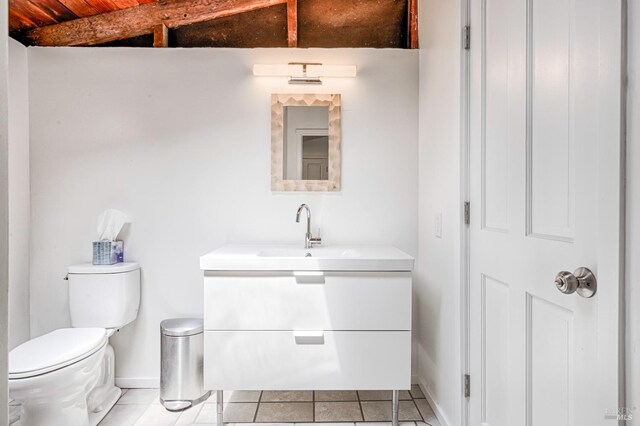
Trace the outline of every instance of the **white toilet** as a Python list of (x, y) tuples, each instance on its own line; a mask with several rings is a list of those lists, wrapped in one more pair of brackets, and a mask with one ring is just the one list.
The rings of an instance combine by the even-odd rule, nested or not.
[(114, 385), (114, 352), (107, 339), (116, 331), (136, 319), (140, 300), (140, 269), (138, 263), (120, 263), (113, 265), (76, 265), (68, 268), (69, 300), (72, 328), (59, 329), (27, 341), (9, 353), (9, 388), (10, 398), (22, 404), (21, 426), (52, 425), (77, 426), (96, 426), (120, 397), (122, 391)]

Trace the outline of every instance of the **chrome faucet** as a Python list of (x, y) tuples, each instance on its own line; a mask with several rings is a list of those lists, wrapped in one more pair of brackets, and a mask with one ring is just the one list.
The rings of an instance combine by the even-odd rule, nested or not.
[(305, 234), (305, 248), (312, 248), (317, 245), (320, 245), (322, 241), (320, 237), (314, 237), (311, 233), (311, 213), (309, 207), (304, 203), (299, 206), (296, 215), (296, 222), (299, 223), (300, 221), (300, 215), (303, 209), (306, 210), (307, 216), (307, 230)]

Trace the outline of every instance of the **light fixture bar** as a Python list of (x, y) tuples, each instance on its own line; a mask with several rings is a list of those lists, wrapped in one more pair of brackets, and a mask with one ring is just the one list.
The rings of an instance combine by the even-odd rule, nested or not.
[(289, 84), (322, 84), (321, 77), (356, 77), (356, 65), (324, 65), (319, 63), (292, 62), (286, 65), (270, 64), (255, 64), (253, 67), (253, 75), (260, 76), (289, 77)]

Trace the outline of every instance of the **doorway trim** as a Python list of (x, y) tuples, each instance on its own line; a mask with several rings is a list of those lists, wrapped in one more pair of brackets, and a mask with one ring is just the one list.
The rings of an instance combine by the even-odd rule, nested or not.
[[(466, 218), (473, 214), (468, 204), (470, 197), (470, 71), (470, 51), (473, 41), (473, 29), (470, 25), (470, 0), (461, 0), (460, 32), (461, 36), (460, 103), (460, 168), (461, 172), (460, 191), (461, 225), (460, 239), (460, 256), (461, 262), (460, 281), (460, 369), (463, 375), (460, 379), (461, 417), (461, 426), (469, 426), (469, 398), (465, 394), (465, 390), (468, 384), (465, 379), (470, 372), (470, 355), (469, 351), (470, 343), (470, 255), (470, 226)], [(467, 43), (467, 33), (469, 38)]]

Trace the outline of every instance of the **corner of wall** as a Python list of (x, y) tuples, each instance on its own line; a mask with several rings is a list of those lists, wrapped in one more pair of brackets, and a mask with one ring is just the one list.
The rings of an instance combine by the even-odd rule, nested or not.
[[(420, 59), (419, 86), (419, 220), (416, 292), (420, 329), (418, 340), (418, 368), (419, 380), (441, 424), (462, 424), (461, 363), (461, 292), (461, 198), (461, 82), (461, 33), (462, 0), (420, 0), (419, 7)], [(441, 232), (436, 236), (436, 222), (440, 222)]]
[[(451, 426), (452, 424), (443, 408), (434, 397), (431, 389), (424, 380), (420, 380), (419, 384), (423, 393), (429, 404), (433, 410), (435, 415), (442, 426)], [(424, 420), (428, 423), (429, 419)]]
[(0, 11), (0, 28), (6, 29), (0, 35), (0, 384), (0, 424), (8, 424), (8, 383), (7, 379), (8, 361), (8, 242), (8, 173), (7, 169), (8, 161), (8, 123), (7, 119), (8, 107), (7, 93), (8, 79), (8, 45), (6, 28), (8, 28), (8, 10), (6, 1)]
[(8, 193), (9, 263), (8, 267), (9, 279), (9, 350), (30, 338), (30, 284), (29, 280), (30, 258), (30, 169), (28, 67), (27, 47), (10, 38), (8, 42), (8, 169)]

